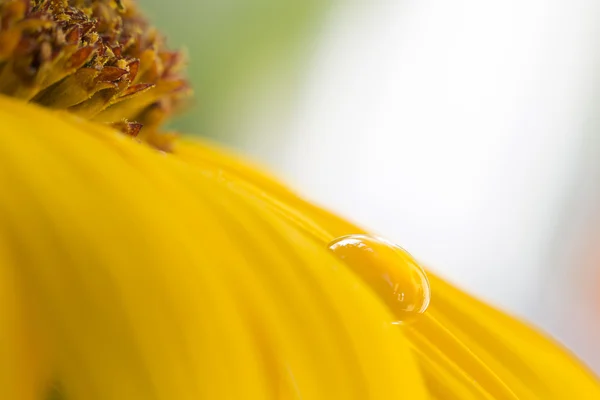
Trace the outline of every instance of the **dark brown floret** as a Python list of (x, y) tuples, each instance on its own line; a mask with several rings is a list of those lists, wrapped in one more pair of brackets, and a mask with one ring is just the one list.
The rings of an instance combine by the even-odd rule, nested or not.
[(190, 90), (187, 81), (181, 77), (185, 61), (180, 53), (167, 50), (163, 38), (138, 11), (132, 1), (110, 0), (0, 0), (0, 93), (56, 109), (63, 109), (85, 118), (118, 127), (126, 133), (136, 135), (150, 142), (163, 143), (164, 139), (156, 137), (158, 126), (190, 96)]

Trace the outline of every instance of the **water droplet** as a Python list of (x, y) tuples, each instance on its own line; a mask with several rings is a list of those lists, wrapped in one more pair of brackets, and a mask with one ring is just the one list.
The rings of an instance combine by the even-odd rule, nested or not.
[(425, 272), (408, 252), (396, 245), (378, 237), (360, 234), (338, 237), (328, 245), (329, 249), (357, 273), (381, 298), (389, 306), (399, 323), (407, 322), (424, 313), (430, 302), (431, 294), (429, 282)]

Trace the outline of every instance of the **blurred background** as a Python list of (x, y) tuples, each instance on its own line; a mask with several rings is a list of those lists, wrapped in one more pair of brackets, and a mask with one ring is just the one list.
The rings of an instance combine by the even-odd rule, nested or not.
[(502, 2), (423, 0), (355, 0), (139, 0), (149, 15), (167, 34), (171, 45), (187, 48), (190, 61), (189, 75), (196, 92), (196, 102), (172, 125), (179, 130), (196, 133), (228, 145), (268, 166), (305, 196), (402, 245), (432, 269), (464, 289), (547, 330), (600, 373), (600, 257), (600, 2), (593, 0), (509, 0)]

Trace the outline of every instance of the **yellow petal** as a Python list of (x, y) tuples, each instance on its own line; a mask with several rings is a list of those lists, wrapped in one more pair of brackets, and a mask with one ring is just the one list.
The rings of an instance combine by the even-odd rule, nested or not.
[[(600, 398), (600, 388), (597, 378), (560, 346), (528, 326), (476, 300), (429, 273), (432, 290), (432, 300), (429, 310), (421, 320), (402, 332), (410, 339), (431, 395), (435, 398), (452, 399), (555, 399), (576, 398), (587, 399)], [(174, 152), (188, 162), (225, 172), (244, 182), (248, 191), (262, 198), (266, 203), (275, 208), (324, 245), (335, 237), (364, 232), (360, 228), (301, 199), (267, 175), (258, 171), (252, 166), (210, 145), (189, 141), (182, 141)], [(380, 293), (383, 298), (388, 293)]]
[(329, 253), (318, 238), (320, 220), (313, 222), (315, 233), (300, 224), (304, 210), (309, 216), (319, 212), (317, 208), (294, 209), (300, 201), (266, 194), (247, 181), (173, 155), (164, 155), (104, 127), (0, 97), (0, 237), (1, 299), (13, 299), (0, 307), (0, 321), (13, 327), (1, 336), (15, 361), (28, 349), (40, 347), (27, 362), (35, 367), (26, 371), (24, 364), (0, 362), (0, 382), (19, 380), (0, 388), (0, 398), (35, 399), (30, 388), (45, 388), (57, 383), (67, 400), (243, 398), (368, 399), (408, 398), (417, 400), (428, 398), (411, 345), (403, 331), (387, 323), (392, 316), (378, 298), (356, 275)]

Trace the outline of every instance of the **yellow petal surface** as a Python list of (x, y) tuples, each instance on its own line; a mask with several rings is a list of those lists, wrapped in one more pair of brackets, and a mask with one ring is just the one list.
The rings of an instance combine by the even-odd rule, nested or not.
[(205, 149), (188, 143), (192, 155), (164, 154), (101, 126), (0, 96), (0, 350), (0, 399), (44, 400), (53, 389), (65, 400), (150, 399), (430, 399), (415, 346), (406, 331), (388, 323), (393, 317), (377, 295), (358, 276), (328, 251), (321, 239), (333, 231), (329, 225), (334, 218), (267, 184), (230, 172), (222, 165), (195, 160)]
[[(600, 399), (600, 388), (597, 378), (556, 343), (525, 324), (463, 293), (429, 272), (432, 291), (432, 298), (430, 308), (419, 321), (403, 330), (403, 334), (410, 340), (431, 397), (445, 399)], [(271, 178), (254, 167), (211, 145), (190, 141), (180, 143), (174, 152), (180, 157), (191, 163), (228, 173), (247, 183), (247, 190), (254, 193), (293, 221), (316, 240), (324, 244), (336, 237), (364, 232), (362, 229), (303, 200)], [(380, 293), (380, 297), (385, 297), (388, 293)], [(370, 268), (365, 262), (364, 268)]]

